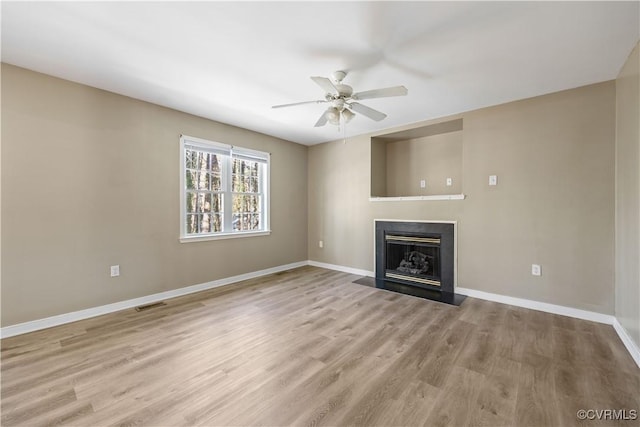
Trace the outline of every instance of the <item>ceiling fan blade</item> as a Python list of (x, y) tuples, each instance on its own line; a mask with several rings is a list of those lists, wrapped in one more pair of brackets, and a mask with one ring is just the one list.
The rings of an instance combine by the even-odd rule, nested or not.
[(351, 97), (352, 99), (357, 100), (361, 100), (366, 99), (388, 97), (399, 96), (403, 96), (408, 94), (407, 88), (403, 86), (396, 86), (387, 88), (377, 89), (355, 93)]
[(371, 108), (361, 104), (354, 102), (349, 104), (351, 109), (375, 121), (380, 121), (387, 117), (387, 115), (383, 113)]
[(328, 120), (326, 117), (326, 111), (322, 113), (322, 114), (314, 126), (315, 127), (320, 127), (324, 126), (327, 122)]
[(328, 102), (325, 100), (315, 100), (313, 101), (308, 101), (293, 103), (288, 104), (284, 104), (272, 106), (272, 108), (279, 108), (295, 106), (309, 104), (318, 104)]
[(334, 95), (338, 95), (339, 93), (338, 91), (330, 79), (323, 77), (316, 76), (312, 76), (311, 79), (317, 84), (327, 93), (333, 94)]

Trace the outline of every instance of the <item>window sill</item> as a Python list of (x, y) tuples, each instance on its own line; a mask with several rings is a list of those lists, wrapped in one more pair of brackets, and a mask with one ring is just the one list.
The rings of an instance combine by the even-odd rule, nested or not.
[(265, 231), (245, 232), (223, 233), (212, 235), (197, 236), (183, 237), (180, 238), (180, 243), (187, 243), (207, 241), (215, 240), (219, 240), (250, 237), (262, 236), (271, 234), (270, 229)]
[(410, 196), (388, 197), (370, 197), (369, 200), (371, 202), (386, 201), (412, 201), (435, 200), (461, 200), (465, 199), (465, 194), (453, 194), (451, 195), (437, 195), (415, 196)]

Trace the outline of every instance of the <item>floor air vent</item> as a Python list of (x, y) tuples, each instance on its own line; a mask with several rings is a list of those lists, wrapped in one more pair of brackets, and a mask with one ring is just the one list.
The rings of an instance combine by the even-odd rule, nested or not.
[(157, 302), (155, 303), (151, 303), (149, 304), (136, 307), (135, 306), (135, 310), (139, 312), (142, 311), (148, 310), (154, 308), (164, 306), (167, 304), (163, 302)]

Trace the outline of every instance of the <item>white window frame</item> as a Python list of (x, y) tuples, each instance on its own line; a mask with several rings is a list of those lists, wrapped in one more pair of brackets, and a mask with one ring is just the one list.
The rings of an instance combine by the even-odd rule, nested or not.
[[(271, 234), (270, 225), (270, 153), (230, 145), (190, 136), (181, 135), (180, 140), (180, 243), (182, 243), (267, 235)], [(224, 159), (221, 170), (223, 193), (223, 231), (219, 232), (192, 234), (187, 234), (186, 186), (185, 146), (201, 147), (205, 150), (208, 148), (221, 153)], [(232, 170), (231, 165), (234, 155), (247, 158), (255, 157), (265, 163), (266, 167), (261, 169), (260, 181), (262, 197), (261, 218), (262, 230), (233, 231), (232, 222)]]

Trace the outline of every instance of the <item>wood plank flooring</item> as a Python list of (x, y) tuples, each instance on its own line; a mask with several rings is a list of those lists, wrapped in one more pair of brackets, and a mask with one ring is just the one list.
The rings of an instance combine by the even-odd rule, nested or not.
[(392, 426), (591, 426), (610, 425), (639, 426), (639, 420), (577, 420), (577, 409), (640, 410), (640, 371), (610, 326), (469, 298), (459, 308), (351, 283), (359, 276), (311, 267), (305, 267), (167, 301), (168, 305), (139, 312), (132, 309), (8, 339), (1, 341), (1, 422), (3, 426), (77, 425), (81, 426), (294, 425), (298, 426), (343, 425)]

